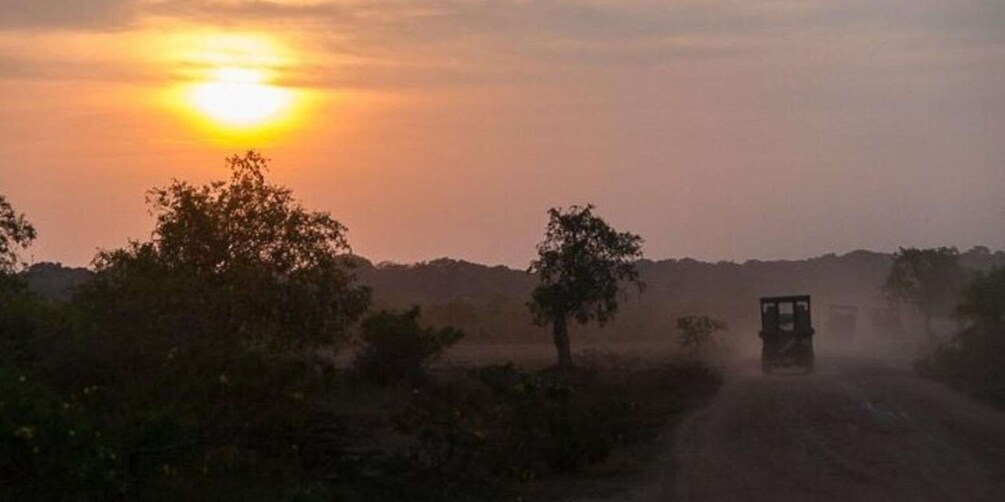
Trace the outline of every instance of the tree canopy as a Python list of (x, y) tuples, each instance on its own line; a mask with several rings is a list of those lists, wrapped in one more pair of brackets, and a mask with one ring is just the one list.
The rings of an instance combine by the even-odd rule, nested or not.
[(682, 348), (688, 351), (693, 355), (696, 355), (705, 347), (716, 343), (715, 335), (720, 332), (728, 330), (728, 325), (723, 321), (704, 315), (690, 315), (682, 317), (676, 319), (676, 325), (679, 332), (679, 342)]
[(957, 295), (965, 277), (963, 270), (959, 264), (959, 254), (956, 248), (948, 247), (926, 249), (910, 248), (901, 248), (894, 256), (894, 262), (883, 289), (890, 298), (904, 301), (918, 307), (928, 323), (932, 316), (950, 312), (956, 301)]
[(631, 283), (643, 288), (635, 263), (642, 258), (642, 237), (626, 232), (618, 232), (593, 213), (594, 205), (572, 206), (566, 210), (553, 208), (548, 211), (549, 219), (544, 239), (538, 246), (538, 258), (532, 261), (528, 271), (539, 275), (540, 283), (533, 291), (529, 306), (537, 323), (541, 325), (552, 324), (560, 367), (568, 367), (572, 365), (567, 332), (567, 321), (570, 316), (582, 324), (594, 320), (602, 325), (615, 316), (618, 309), (620, 292), (624, 283)]
[(957, 308), (957, 313), (962, 317), (976, 321), (996, 323), (998, 324), (1005, 323), (1005, 267), (999, 267), (979, 276), (961, 290), (961, 300)]
[(23, 214), (17, 212), (2, 194), (0, 194), (0, 273), (8, 274), (14, 272), (22, 263), (19, 252), (27, 249), (36, 237), (36, 230)]
[(369, 304), (370, 290), (355, 284), (345, 227), (326, 213), (303, 209), (288, 189), (267, 182), (268, 160), (253, 150), (244, 155), (229, 158), (230, 179), (197, 186), (177, 180), (166, 187), (151, 190), (147, 198), (157, 221), (150, 241), (132, 243), (124, 249), (102, 252), (95, 260), (96, 278), (82, 290), (82, 302), (103, 326), (120, 326), (126, 330), (160, 333), (174, 345), (181, 336), (245, 345), (298, 347), (344, 341), (349, 325), (361, 316)]

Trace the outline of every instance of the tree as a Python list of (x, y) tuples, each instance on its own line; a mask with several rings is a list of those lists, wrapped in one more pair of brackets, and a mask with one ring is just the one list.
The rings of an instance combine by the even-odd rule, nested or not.
[(357, 321), (369, 306), (370, 290), (355, 284), (345, 227), (325, 212), (307, 211), (295, 200), (290, 190), (267, 182), (268, 160), (255, 151), (229, 158), (230, 179), (199, 186), (176, 180), (168, 186), (149, 191), (148, 201), (157, 220), (150, 242), (134, 242), (124, 249), (101, 252), (95, 261), (96, 276), (82, 288), (77, 301), (103, 336), (139, 340), (162, 357), (169, 351), (204, 349), (203, 353), (220, 353), (219, 349), (281, 349), (333, 344), (347, 340), (349, 325)]
[(2, 194), (0, 197), (0, 346), (1, 358), (17, 351), (12, 349), (10, 343), (17, 338), (26, 338), (25, 333), (32, 324), (29, 313), (37, 302), (25, 294), (26, 282), (15, 274), (25, 265), (21, 260), (19, 252), (27, 249), (36, 237), (36, 231), (24, 215), (17, 212)]
[(0, 366), (11, 362), (22, 364), (32, 359), (36, 354), (35, 346), (40, 333), (46, 330), (58, 317), (52, 311), (52, 306), (42, 301), (28, 291), (27, 282), (21, 273), (25, 264), (21, 259), (20, 252), (27, 249), (37, 236), (35, 229), (23, 214), (18, 213), (2, 194), (0, 197)]
[(960, 302), (957, 308), (957, 314), (966, 319), (983, 323), (1001, 326), (1005, 321), (1005, 267), (998, 267), (980, 275), (962, 289)]
[(932, 337), (931, 320), (933, 316), (950, 312), (965, 275), (959, 264), (959, 254), (956, 248), (941, 247), (932, 249), (901, 248), (894, 256), (894, 262), (883, 289), (884, 293), (891, 299), (900, 300), (916, 306), (924, 317), (926, 333)]
[(595, 319), (601, 326), (616, 315), (623, 283), (635, 284), (640, 290), (644, 287), (635, 264), (642, 256), (642, 238), (630, 233), (619, 233), (593, 213), (594, 205), (571, 207), (567, 210), (553, 208), (548, 211), (549, 219), (544, 240), (537, 246), (538, 258), (531, 262), (528, 272), (538, 274), (540, 283), (533, 291), (529, 307), (538, 326), (551, 324), (560, 368), (568, 369), (573, 366), (567, 325), (570, 317), (583, 324)]
[(17, 268), (23, 264), (20, 259), (19, 252), (27, 249), (37, 236), (35, 228), (27, 220), (25, 215), (17, 213), (4, 196), (0, 194), (0, 273), (9, 274), (15, 272)]
[(676, 319), (677, 328), (680, 332), (680, 337), (679, 339), (681, 347), (690, 352), (692, 356), (697, 356), (703, 348), (716, 342), (715, 338), (715, 334), (727, 330), (728, 328), (725, 322), (703, 315), (691, 315)]

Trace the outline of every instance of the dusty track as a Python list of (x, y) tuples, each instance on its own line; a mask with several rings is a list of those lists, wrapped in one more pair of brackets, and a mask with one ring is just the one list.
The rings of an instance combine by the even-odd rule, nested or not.
[(622, 498), (633, 500), (725, 501), (798, 500), (830, 501), (1005, 500), (1005, 415), (940, 385), (917, 377), (909, 369), (850, 359), (825, 359), (818, 362), (818, 372), (810, 376), (761, 376), (753, 363), (729, 372), (726, 384), (713, 402), (681, 423), (664, 459), (653, 470), (650, 481)]

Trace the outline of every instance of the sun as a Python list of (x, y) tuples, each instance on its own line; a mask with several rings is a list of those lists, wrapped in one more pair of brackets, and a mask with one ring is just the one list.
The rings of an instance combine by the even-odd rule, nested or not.
[(302, 54), (268, 33), (247, 32), (217, 33), (196, 30), (178, 32), (167, 36), (162, 40), (165, 65), (171, 67), (177, 84), (165, 89), (165, 105), (178, 113), (201, 136), (226, 142), (271, 141), (301, 126), (316, 97), (312, 90), (290, 85), (302, 73)]
[(197, 84), (192, 88), (190, 98), (193, 105), (204, 115), (220, 124), (232, 127), (246, 128), (263, 125), (277, 119), (290, 108), (293, 100), (293, 92), (269, 84), (265, 70), (247, 67), (221, 67), (212, 70), (208, 81)]

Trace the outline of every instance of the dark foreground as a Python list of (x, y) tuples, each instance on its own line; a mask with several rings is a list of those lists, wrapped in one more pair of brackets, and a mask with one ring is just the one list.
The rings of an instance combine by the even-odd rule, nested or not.
[(666, 442), (666, 453), (661, 463), (654, 467), (650, 481), (617, 498), (631, 500), (682, 500), (705, 501), (738, 500), (881, 500), (1005, 500), (1005, 415), (937, 383), (917, 377), (909, 368), (851, 359), (825, 359), (818, 362), (818, 372), (811, 376), (762, 376), (752, 363), (731, 371), (724, 386), (710, 405), (689, 417)]

